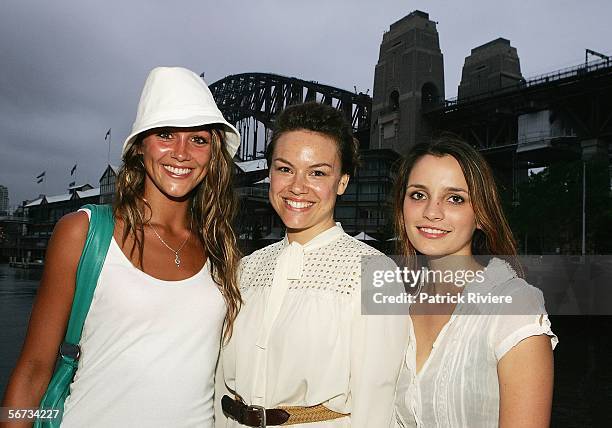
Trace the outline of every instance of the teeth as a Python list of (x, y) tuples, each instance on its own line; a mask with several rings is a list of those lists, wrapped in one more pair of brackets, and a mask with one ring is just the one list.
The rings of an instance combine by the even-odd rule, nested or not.
[(164, 165), (164, 168), (170, 172), (176, 175), (184, 175), (188, 174), (191, 170), (190, 168), (176, 168), (168, 165)]
[(285, 202), (290, 206), (294, 208), (305, 208), (309, 207), (313, 205), (313, 203), (309, 202), (298, 202), (285, 199)]
[(425, 228), (419, 228), (423, 231), (427, 233), (434, 234), (444, 234), (449, 232), (437, 229)]

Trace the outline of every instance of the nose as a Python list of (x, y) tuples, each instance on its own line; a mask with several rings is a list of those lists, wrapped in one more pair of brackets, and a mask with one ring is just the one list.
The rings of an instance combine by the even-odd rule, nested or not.
[(427, 205), (425, 207), (423, 214), (424, 217), (431, 221), (436, 221), (444, 219), (444, 214), (441, 201), (437, 201), (429, 198)]
[(185, 161), (190, 159), (189, 144), (188, 140), (189, 136), (186, 134), (178, 133), (171, 156), (178, 161)]
[(293, 176), (292, 182), (290, 183), (289, 190), (294, 194), (298, 195), (303, 194), (308, 192), (305, 180), (303, 174), (297, 173)]

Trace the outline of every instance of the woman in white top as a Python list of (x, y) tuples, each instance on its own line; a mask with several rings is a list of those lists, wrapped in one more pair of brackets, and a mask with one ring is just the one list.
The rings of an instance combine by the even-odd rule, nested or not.
[(365, 428), (388, 427), (392, 418), (394, 392), (407, 337), (407, 316), (361, 316), (360, 291), (362, 256), (381, 254), (376, 250), (346, 234), (332, 217), (337, 196), (344, 193), (358, 160), (357, 144), (348, 125), (340, 112), (324, 104), (308, 103), (289, 107), (277, 118), (272, 140), (267, 152), (270, 182), (269, 196), (272, 205), (287, 228), (285, 238), (244, 258), (241, 264), (240, 287), (244, 303), (236, 322), (232, 338), (223, 349), (217, 374), (216, 427), (263, 426), (264, 412), (267, 426), (294, 425), (310, 428), (353, 427)]
[[(417, 145), (409, 152), (398, 173), (395, 218), (401, 253), (414, 263), (421, 254), (430, 272), (450, 272), (455, 275), (472, 272), (468, 285), (432, 276), (415, 295), (463, 297), (464, 301), (449, 298), (433, 305), (419, 299), (410, 308), (411, 316), (409, 346), (400, 376), (396, 399), (396, 427), (545, 427), (549, 425), (553, 382), (553, 349), (558, 340), (551, 331), (541, 292), (524, 281), (516, 256), (516, 245), (502, 209), (491, 170), (482, 156), (467, 143), (448, 135), (428, 143)], [(506, 299), (490, 304), (469, 304), (468, 297), (479, 295)], [(507, 256), (509, 262), (493, 256)], [(489, 261), (481, 262), (483, 254)]]
[[(212, 427), (214, 418), (213, 401), (215, 368), (225, 319), (224, 337), (229, 337), (240, 302), (236, 274), (239, 257), (231, 224), (235, 205), (231, 187), (234, 155), (239, 143), (238, 131), (225, 121), (204, 81), (196, 74), (186, 69), (165, 67), (152, 70), (145, 83), (132, 132), (124, 142), (123, 164), (117, 176), (114, 209), (115, 225), (113, 238), (106, 257), (83, 329), (78, 368), (64, 407), (62, 427)], [(52, 374), (59, 346), (64, 336), (75, 287), (75, 275), (88, 230), (88, 215), (83, 211), (64, 216), (57, 224), (47, 250), (45, 268), (21, 356), (11, 378), (3, 406), (22, 408), (37, 407)]]

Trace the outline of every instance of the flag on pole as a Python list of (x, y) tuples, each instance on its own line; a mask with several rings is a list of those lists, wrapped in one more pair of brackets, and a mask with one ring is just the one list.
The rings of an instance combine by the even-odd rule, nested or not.
[(77, 168), (77, 164), (76, 164), (71, 168), (70, 175), (72, 176), (76, 170)]
[(105, 136), (105, 142), (111, 134), (111, 129), (110, 127)]
[(35, 178), (39, 179), (45, 176), (46, 172), (47, 171), (44, 171)]
[(44, 177), (42, 178), (41, 178), (37, 180), (37, 184), (39, 184), (43, 182), (44, 181)]

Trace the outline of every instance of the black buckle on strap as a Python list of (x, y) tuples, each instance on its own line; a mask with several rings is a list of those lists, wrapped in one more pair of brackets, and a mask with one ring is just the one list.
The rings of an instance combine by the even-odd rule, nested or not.
[(80, 356), (80, 349), (79, 345), (72, 344), (67, 342), (64, 342), (60, 345), (59, 354), (62, 357), (67, 357), (72, 359), (76, 361), (78, 361), (78, 360)]
[(258, 428), (265, 428), (267, 427), (266, 414), (266, 410), (263, 406), (253, 405), (248, 405), (243, 408), (243, 411), (247, 412), (248, 411), (253, 411), (259, 414), (260, 420), (260, 424)]
[[(247, 405), (239, 400), (235, 400), (225, 394), (221, 401), (223, 411), (225, 415), (243, 425), (258, 428), (267, 428), (267, 411), (263, 406), (251, 405)], [(272, 420), (272, 425), (280, 425)], [(288, 413), (286, 418), (283, 422), (288, 419)]]

